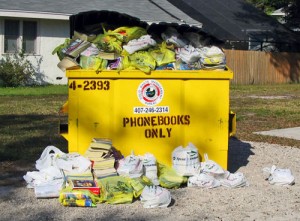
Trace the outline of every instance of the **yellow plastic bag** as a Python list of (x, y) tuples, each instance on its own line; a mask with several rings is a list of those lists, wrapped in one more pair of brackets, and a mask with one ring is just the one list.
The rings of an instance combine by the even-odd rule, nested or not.
[(182, 185), (187, 183), (187, 179), (189, 178), (179, 175), (172, 167), (168, 167), (164, 165), (160, 164), (158, 164), (158, 177), (160, 185), (161, 186), (169, 189), (173, 188), (176, 189), (180, 187)]
[(157, 64), (157, 66), (161, 66), (166, 65), (170, 63), (175, 62), (175, 52), (167, 48), (166, 42), (162, 42), (162, 44), (155, 48), (149, 50), (150, 55), (154, 58)]
[(156, 66), (156, 62), (153, 58), (149, 53), (148, 51), (140, 51), (133, 53), (134, 54), (127, 56), (129, 57), (130, 65), (129, 65), (146, 73), (150, 73), (152, 69), (153, 70), (154, 70)]
[(108, 62), (108, 61), (97, 56), (85, 56), (81, 55), (80, 58), (80, 65), (82, 69), (90, 69), (94, 70), (99, 71), (106, 69)]
[(109, 204), (121, 204), (132, 203), (133, 197), (133, 189), (129, 182), (125, 177), (119, 176), (112, 176), (114, 177), (109, 177), (101, 179), (98, 180), (98, 183), (101, 189), (100, 200), (100, 202), (105, 202)]
[(146, 29), (145, 29), (141, 27), (133, 26), (135, 27), (120, 27), (116, 29), (112, 32), (117, 33), (118, 33), (124, 36), (123, 42), (127, 43), (128, 42), (133, 39), (137, 39), (144, 35), (148, 34), (147, 33)]
[(120, 54), (122, 52), (123, 48), (122, 49), (122, 44), (124, 40), (124, 36), (122, 34), (114, 32), (110, 30), (106, 31), (103, 26), (103, 32), (105, 33), (97, 35), (95, 39), (91, 42), (93, 43), (101, 50), (105, 51), (106, 52), (115, 52)]
[(140, 176), (142, 177), (134, 178), (127, 178), (129, 183), (132, 186), (133, 190), (133, 194), (135, 198), (136, 196), (136, 198), (140, 196), (145, 186), (149, 186), (153, 185), (150, 179), (145, 176)]

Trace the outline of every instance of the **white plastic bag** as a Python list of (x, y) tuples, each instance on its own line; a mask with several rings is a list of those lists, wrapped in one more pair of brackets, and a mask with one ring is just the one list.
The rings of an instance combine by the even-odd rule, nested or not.
[(156, 207), (162, 208), (166, 208), (170, 204), (172, 199), (171, 196), (170, 192), (166, 189), (159, 186), (145, 186), (140, 197), (142, 203), (144, 208), (158, 208)]
[(56, 179), (61, 179), (63, 178), (63, 174), (61, 170), (57, 165), (56, 161), (59, 156), (65, 155), (65, 153), (64, 153), (54, 146), (47, 146), (42, 153), (40, 157), (36, 162), (36, 167), (38, 171), (27, 172), (23, 177), (24, 179), (27, 183), (27, 187), (29, 188), (33, 188), (38, 185), (42, 185)]
[(69, 175), (74, 174), (78, 174), (86, 172), (86, 171), (91, 169), (91, 161), (88, 159), (77, 153), (68, 153), (70, 154), (65, 154), (61, 156), (56, 159), (56, 164), (58, 167), (59, 168), (63, 170)]
[(189, 176), (187, 186), (190, 187), (194, 187), (209, 188), (207, 189), (218, 187), (220, 186), (220, 182), (212, 176), (209, 175), (204, 173), (200, 173), (202, 174), (198, 174), (190, 177)]
[(264, 168), (263, 171), (265, 177), (269, 182), (270, 184), (275, 185), (279, 185), (283, 186), (292, 185), (295, 183), (295, 179), (290, 169), (279, 169), (274, 165), (270, 168)]
[(193, 47), (192, 45), (186, 45), (186, 46), (179, 48), (178, 47), (175, 51), (177, 60), (178, 59), (180, 59), (187, 64), (192, 64), (196, 62), (200, 59), (201, 55), (198, 49)]
[(204, 157), (205, 161), (201, 163), (201, 167), (199, 172), (201, 173), (205, 173), (209, 174), (213, 176), (218, 176), (222, 174), (225, 174), (226, 170), (225, 172), (224, 169), (214, 161), (209, 159), (207, 154), (205, 152)]
[(243, 173), (239, 172), (235, 172), (237, 173), (228, 173), (228, 176), (221, 179), (220, 180), (221, 185), (227, 187), (231, 188), (235, 188), (247, 186), (249, 185)]
[(131, 178), (135, 178), (139, 177), (143, 175), (143, 163), (141, 159), (137, 156), (136, 157), (132, 151), (131, 155), (128, 156), (124, 158), (119, 161), (119, 166), (117, 169), (118, 174), (121, 175), (126, 176)]
[(191, 143), (189, 143), (187, 147), (183, 148), (182, 146), (176, 147), (172, 153), (172, 166), (179, 175), (184, 176), (191, 176), (195, 174), (195, 169), (198, 168), (200, 163), (199, 158), (198, 149)]
[(47, 177), (46, 173), (42, 173), (39, 171), (28, 171), (23, 177), (27, 184), (27, 188), (35, 188), (33, 187), (42, 183), (47, 182), (48, 179), (49, 181), (49, 177)]
[(144, 174), (144, 175), (150, 179), (154, 185), (159, 185), (158, 177), (157, 174), (158, 170), (157, 167), (157, 163), (156, 159), (153, 154), (147, 153), (143, 156)]
[(34, 190), (36, 198), (50, 198), (59, 197), (60, 190), (63, 188), (64, 179), (57, 179), (55, 180), (50, 180), (44, 183), (39, 184), (35, 186), (34, 185)]
[(36, 169), (41, 170), (47, 168), (51, 166), (56, 166), (56, 161), (57, 157), (65, 154), (56, 147), (54, 146), (47, 146), (42, 153), (40, 157), (36, 162)]
[(168, 44), (172, 44), (176, 47), (183, 47), (188, 44), (188, 41), (185, 39), (183, 37), (176, 29), (172, 27), (168, 27), (161, 35), (162, 39)]

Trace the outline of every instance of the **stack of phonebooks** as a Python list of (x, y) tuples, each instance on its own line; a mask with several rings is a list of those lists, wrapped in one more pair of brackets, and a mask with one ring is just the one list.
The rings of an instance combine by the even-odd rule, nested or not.
[(116, 163), (115, 154), (116, 150), (115, 149), (112, 145), (112, 141), (110, 139), (104, 138), (93, 138), (91, 143), (89, 147), (85, 153), (84, 156), (92, 161), (92, 170), (93, 174), (96, 179), (100, 179), (105, 177), (114, 176), (118, 175), (116, 170), (115, 167), (115, 161)]

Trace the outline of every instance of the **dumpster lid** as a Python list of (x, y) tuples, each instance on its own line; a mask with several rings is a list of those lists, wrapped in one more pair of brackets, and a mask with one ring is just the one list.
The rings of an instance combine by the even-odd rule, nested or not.
[(211, 35), (208, 34), (203, 31), (202, 26), (194, 25), (181, 22), (176, 23), (174, 22), (149, 22), (143, 21), (138, 18), (127, 14), (114, 11), (104, 10), (96, 11), (98, 10), (89, 11), (81, 12), (77, 14), (71, 15), (69, 19), (70, 21), (70, 39), (74, 35), (74, 31), (87, 34), (98, 34), (103, 33), (102, 26), (101, 24), (105, 24), (105, 29), (115, 29), (123, 26), (127, 26), (131, 27), (134, 26), (138, 26), (146, 29), (150, 35), (159, 35), (167, 29), (167, 27), (172, 27), (176, 29), (180, 33), (191, 32), (198, 33), (209, 38), (213, 44), (218, 45), (223, 44), (224, 42)]
[(148, 25), (147, 22), (141, 21), (140, 19), (126, 14), (113, 11), (104, 10), (98, 11), (94, 10), (92, 11), (80, 12), (80, 13), (70, 16), (69, 21), (70, 19), (70, 37), (74, 36), (73, 35), (75, 30), (82, 33), (89, 34), (98, 34), (103, 32), (101, 24), (105, 24), (109, 26), (108, 28), (114, 29), (123, 26), (138, 26), (146, 29)]

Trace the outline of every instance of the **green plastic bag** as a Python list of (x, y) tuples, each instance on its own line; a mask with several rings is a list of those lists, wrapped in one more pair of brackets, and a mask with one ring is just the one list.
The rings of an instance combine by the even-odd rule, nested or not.
[(121, 204), (132, 203), (133, 199), (133, 189), (129, 182), (125, 177), (119, 176), (112, 176), (114, 177), (109, 177), (97, 180), (101, 190), (100, 198), (100, 202), (104, 202), (110, 204)]
[(64, 43), (63, 43), (59, 45), (52, 51), (52, 55), (57, 54), (57, 55), (60, 61), (61, 60), (65, 57), (64, 51), (63, 53), (63, 49), (67, 48), (70, 44), (71, 43), (71, 39), (67, 38), (68, 39), (65, 39)]
[(163, 187), (170, 189), (174, 188), (175, 189), (179, 188), (182, 185), (187, 183), (188, 178), (180, 175), (171, 167), (168, 167), (164, 165), (158, 163), (158, 177), (160, 185)]
[(134, 178), (129, 178), (129, 177), (127, 178), (130, 185), (132, 186), (133, 190), (133, 194), (135, 198), (139, 197), (141, 194), (145, 186), (149, 186), (153, 185), (150, 179), (145, 176), (140, 176), (142, 177)]
[(147, 30), (141, 27), (133, 26), (135, 27), (120, 27), (116, 29), (113, 31), (111, 32), (118, 33), (124, 36), (123, 42), (126, 43), (130, 41), (131, 40), (140, 38), (142, 36), (147, 34)]
[(106, 31), (103, 26), (103, 32), (105, 33), (97, 35), (95, 39), (91, 42), (93, 43), (101, 50), (105, 51), (106, 52), (115, 52), (119, 54), (122, 52), (123, 48), (122, 49), (122, 44), (124, 40), (124, 36), (122, 34), (114, 32), (110, 30)]
[(94, 70), (99, 71), (106, 69), (108, 62), (108, 61), (97, 56), (85, 56), (81, 55), (80, 58), (80, 65), (82, 69), (90, 69)]
[(161, 66), (166, 65), (170, 63), (172, 63), (176, 61), (175, 56), (175, 52), (167, 48), (166, 42), (162, 42), (162, 44), (155, 48), (149, 50), (150, 55), (154, 58), (157, 64), (157, 66)]
[(146, 73), (150, 73), (152, 69), (153, 70), (154, 70), (156, 66), (156, 62), (152, 56), (150, 55), (148, 51), (138, 51), (128, 56), (129, 57), (130, 65), (129, 65)]

